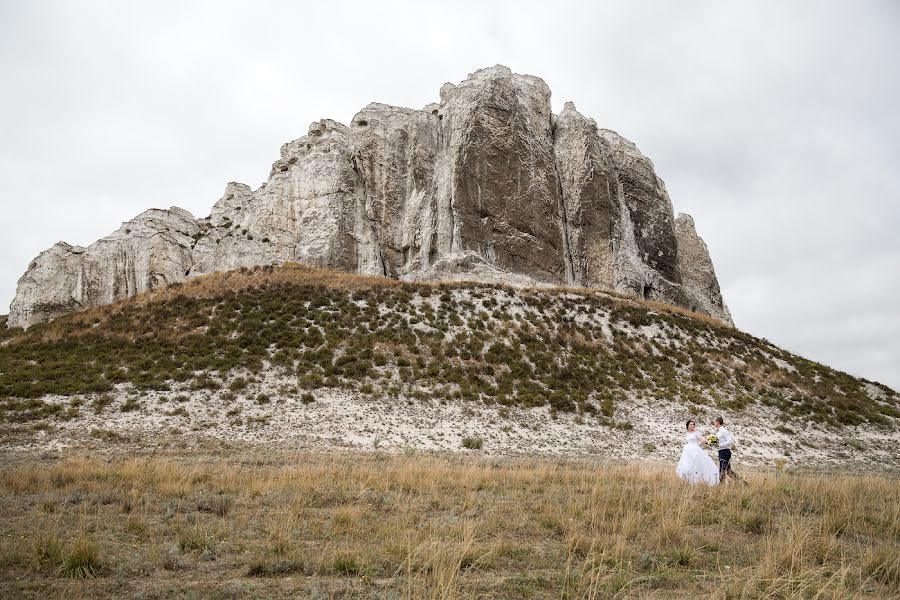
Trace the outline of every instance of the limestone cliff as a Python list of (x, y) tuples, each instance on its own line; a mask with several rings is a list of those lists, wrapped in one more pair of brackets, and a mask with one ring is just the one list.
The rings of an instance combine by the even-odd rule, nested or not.
[(355, 272), (413, 280), (465, 279), (527, 285), (566, 285), (609, 288), (640, 297), (676, 304), (730, 322), (706, 246), (697, 235), (689, 216), (674, 217), (671, 201), (652, 164), (633, 143), (611, 131), (600, 129), (568, 102), (559, 116), (552, 113), (549, 88), (541, 79), (497, 66), (477, 71), (458, 85), (444, 84), (439, 101), (420, 110), (371, 103), (355, 116), (348, 127), (327, 119), (312, 124), (307, 135), (284, 145), (266, 183), (255, 190), (244, 184), (230, 182), (208, 217), (198, 220), (182, 209), (150, 210), (85, 249), (60, 242), (35, 258), (22, 277), (10, 310), (9, 327), (26, 327), (65, 313), (104, 304), (194, 275), (242, 267), (291, 261)]
[(184, 280), (192, 266), (192, 246), (201, 233), (194, 217), (184, 209), (172, 208), (168, 210), (150, 209), (120, 227), (117, 231), (85, 248), (59, 242), (35, 258), (19, 281), (15, 297), (10, 306), (9, 327), (25, 327), (68, 313), (113, 302), (149, 290)]

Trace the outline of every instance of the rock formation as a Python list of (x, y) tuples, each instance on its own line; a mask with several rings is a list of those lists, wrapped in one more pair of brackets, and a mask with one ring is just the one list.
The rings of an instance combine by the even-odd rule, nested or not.
[(720, 289), (709, 253), (706, 245), (696, 232), (692, 217), (686, 214), (679, 214), (675, 221), (675, 229), (678, 253), (677, 267), (681, 277), (682, 284), (688, 293), (690, 301), (687, 307), (691, 310), (711, 315), (719, 315), (731, 323), (731, 317), (727, 307), (722, 300)]
[(200, 227), (190, 212), (177, 208), (166, 210), (150, 209), (120, 227), (117, 231), (85, 248), (59, 242), (35, 258), (19, 281), (15, 297), (10, 306), (9, 327), (25, 327), (68, 313), (109, 303), (182, 280), (188, 275), (192, 265), (192, 246), (200, 234)]
[(85, 249), (60, 242), (35, 258), (21, 278), (10, 310), (9, 327), (26, 327), (62, 314), (107, 303), (202, 273), (289, 261), (408, 280), (467, 279), (525, 285), (567, 285), (608, 288), (640, 297), (675, 304), (730, 322), (705, 244), (696, 234), (691, 217), (674, 218), (671, 201), (652, 164), (631, 142), (580, 114), (569, 101), (558, 116), (551, 112), (550, 90), (542, 80), (498, 66), (477, 71), (459, 85), (444, 84), (439, 102), (418, 110), (372, 103), (354, 116), (349, 127), (327, 119), (312, 124), (307, 135), (284, 145), (266, 183), (255, 190), (244, 184), (230, 182), (207, 218), (198, 220), (182, 209), (149, 210)]

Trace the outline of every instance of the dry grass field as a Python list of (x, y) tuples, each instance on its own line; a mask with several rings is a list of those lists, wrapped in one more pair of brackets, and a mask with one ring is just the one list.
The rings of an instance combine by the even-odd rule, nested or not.
[(900, 585), (900, 480), (891, 477), (782, 473), (772, 470), (747, 473), (748, 487), (714, 488), (690, 487), (674, 477), (670, 465), (597, 463), (571, 460), (493, 459), (478, 454), (446, 455), (364, 453), (302, 454), (233, 445), (206, 448), (189, 455), (118, 450), (108, 454), (6, 455), (0, 480), (0, 598), (570, 598), (896, 598)]

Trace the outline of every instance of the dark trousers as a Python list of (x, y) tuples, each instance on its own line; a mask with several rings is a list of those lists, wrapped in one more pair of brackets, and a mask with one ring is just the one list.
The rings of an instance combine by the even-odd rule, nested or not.
[(730, 449), (719, 449), (718, 452), (719, 461), (719, 465), (720, 481), (724, 479), (724, 478), (731, 470), (730, 462), (732, 453)]

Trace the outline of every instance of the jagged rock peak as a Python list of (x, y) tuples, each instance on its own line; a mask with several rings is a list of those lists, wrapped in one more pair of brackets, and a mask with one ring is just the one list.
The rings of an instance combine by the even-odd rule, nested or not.
[(110, 235), (83, 249), (59, 242), (33, 260), (19, 282), (7, 325), (24, 327), (73, 311), (104, 304), (202, 273), (292, 261), (358, 273), (383, 275), (408, 280), (477, 280), (523, 285), (567, 285), (609, 288), (638, 297), (673, 303), (730, 322), (707, 250), (688, 216), (675, 219), (670, 199), (650, 160), (631, 142), (578, 112), (573, 102), (566, 102), (560, 115), (552, 114), (549, 86), (537, 76), (514, 74), (508, 67), (497, 65), (473, 72), (462, 83), (442, 85), (439, 101), (417, 110), (373, 102), (358, 112), (347, 126), (329, 119), (312, 122), (306, 135), (283, 145), (265, 183), (255, 190), (244, 184), (230, 182), (208, 217), (198, 220), (179, 208), (146, 211)]
[(691, 310), (708, 314), (717, 314), (724, 315), (727, 321), (731, 321), (730, 313), (722, 298), (720, 288), (706, 244), (696, 232), (693, 217), (684, 213), (679, 213), (675, 221), (675, 227), (678, 246), (678, 267), (684, 287), (690, 291), (693, 303), (688, 306)]

